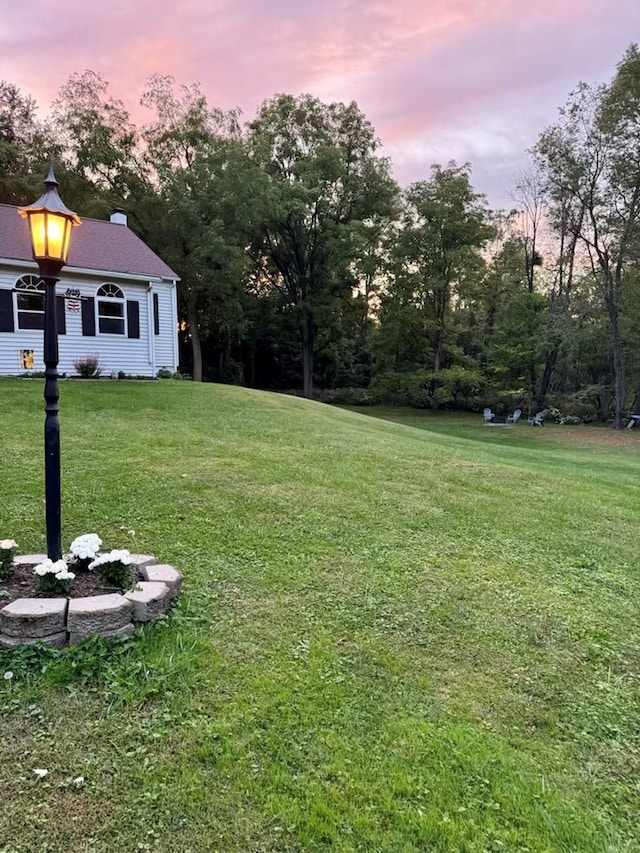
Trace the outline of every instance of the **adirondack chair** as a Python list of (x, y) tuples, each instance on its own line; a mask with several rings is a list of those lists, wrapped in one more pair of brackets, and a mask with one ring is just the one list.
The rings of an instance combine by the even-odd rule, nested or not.
[(533, 426), (544, 426), (543, 413), (539, 412), (532, 418), (528, 419), (529, 424)]
[(515, 425), (521, 417), (522, 413), (521, 409), (516, 409), (513, 413), (513, 415), (507, 417), (507, 423), (511, 422)]
[(493, 415), (491, 408), (487, 407), (483, 410), (484, 423), (489, 423), (492, 421)]

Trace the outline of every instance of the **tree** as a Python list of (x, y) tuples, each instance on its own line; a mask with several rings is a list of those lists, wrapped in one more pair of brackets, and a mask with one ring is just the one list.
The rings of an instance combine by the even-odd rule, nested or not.
[[(403, 194), (403, 210), (397, 235), (390, 250), (390, 283), (381, 320), (383, 324), (392, 320), (396, 325), (396, 334), (404, 338), (412, 333), (421, 338), (412, 342), (413, 349), (422, 352), (422, 362), (434, 372), (436, 388), (438, 372), (450, 365), (446, 356), (455, 346), (454, 307), (463, 300), (468, 286), (482, 275), (485, 263), (480, 252), (494, 232), (484, 198), (473, 190), (470, 180), (470, 165), (458, 166), (451, 162), (446, 169), (434, 164), (430, 180), (412, 184)], [(409, 342), (398, 340), (396, 352), (407, 349)]]
[(542, 178), (535, 166), (523, 172), (516, 183), (513, 195), (520, 208), (520, 227), (525, 263), (528, 292), (533, 293), (535, 289), (535, 269), (542, 266), (542, 259), (539, 249), (539, 243), (540, 231), (545, 212), (545, 198)]
[(617, 74), (609, 86), (592, 87), (582, 84), (571, 95), (558, 123), (546, 130), (539, 139), (536, 150), (547, 180), (551, 197), (556, 201), (567, 199), (572, 201), (570, 229), (585, 247), (592, 275), (598, 287), (609, 320), (615, 381), (615, 428), (622, 428), (626, 397), (624, 346), (620, 323), (620, 295), (629, 266), (638, 246), (640, 223), (640, 54), (636, 45), (631, 45), (618, 67)]
[(0, 81), (0, 202), (8, 204), (25, 204), (33, 199), (37, 193), (44, 175), (44, 135), (42, 125), (36, 120), (36, 103), (30, 96), (23, 95), (16, 86), (5, 81)]
[(155, 120), (144, 127), (142, 135), (146, 147), (144, 161), (167, 215), (149, 231), (150, 240), (180, 275), (179, 297), (188, 326), (194, 381), (203, 379), (202, 338), (214, 338), (218, 357), (218, 375), (224, 374), (224, 357), (242, 325), (241, 288), (245, 262), (246, 228), (241, 219), (241, 197), (248, 198), (248, 189), (243, 187), (242, 180), (250, 165), (242, 149), (236, 111), (226, 112), (210, 107), (197, 84), (177, 86), (170, 76), (154, 75), (149, 80), (141, 102), (155, 112)]
[(132, 122), (123, 102), (108, 96), (108, 82), (95, 72), (88, 70), (80, 74), (73, 74), (61, 88), (52, 108), (51, 115), (56, 138), (61, 141), (63, 162), (85, 180), (104, 201), (114, 206), (128, 204), (132, 197), (150, 189), (141, 159), (141, 141), (138, 129)]
[(264, 178), (254, 189), (254, 199), (259, 208), (260, 227), (249, 248), (265, 287), (280, 298), (294, 315), (300, 333), (303, 374), (303, 394), (312, 395), (314, 357), (319, 322), (334, 316), (341, 299), (349, 297), (356, 281), (352, 267), (354, 237), (358, 226), (391, 209), (395, 186), (389, 175), (389, 162), (376, 154), (378, 144), (371, 125), (355, 104), (325, 103), (308, 95), (299, 96), (279, 95), (263, 105), (256, 119), (249, 124), (248, 144), (253, 161), (261, 167)]

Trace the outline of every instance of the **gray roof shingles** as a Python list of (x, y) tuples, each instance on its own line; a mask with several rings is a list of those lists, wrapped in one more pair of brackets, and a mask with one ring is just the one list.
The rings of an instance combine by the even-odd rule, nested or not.
[[(82, 219), (81, 225), (73, 229), (67, 267), (175, 279), (179, 277), (138, 236), (125, 225), (102, 220)], [(15, 206), (0, 204), (0, 258), (31, 261), (32, 255), (28, 226)]]

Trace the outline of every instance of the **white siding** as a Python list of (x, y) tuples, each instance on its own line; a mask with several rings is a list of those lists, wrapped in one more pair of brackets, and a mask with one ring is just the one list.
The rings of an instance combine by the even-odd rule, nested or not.
[[(98, 354), (103, 376), (121, 371), (130, 375), (155, 376), (158, 369), (164, 366), (177, 370), (177, 329), (174, 321), (175, 313), (175, 290), (173, 281), (140, 282), (119, 277), (78, 275), (64, 272), (55, 292), (62, 296), (68, 288), (79, 289), (81, 296), (95, 297), (97, 288), (108, 280), (118, 285), (124, 293), (126, 300), (136, 300), (139, 305), (140, 337), (136, 339), (117, 334), (100, 334), (96, 315), (96, 336), (83, 336), (81, 311), (72, 311), (68, 300), (65, 306), (66, 334), (59, 336), (59, 374), (77, 375), (73, 360), (89, 354)], [(20, 364), (20, 350), (33, 350), (35, 358), (34, 371), (44, 371), (43, 352), (43, 332), (39, 330), (19, 330), (17, 326), (16, 300), (14, 294), (14, 333), (0, 332), (0, 375), (14, 375), (27, 373)], [(24, 270), (0, 266), (0, 288), (13, 288), (21, 274), (34, 272), (33, 268), (25, 266)], [(150, 311), (153, 306), (149, 287), (158, 293), (160, 324), (160, 335), (154, 335), (153, 317)]]
[[(166, 285), (161, 287), (154, 283), (154, 291), (158, 296), (159, 335), (155, 335), (155, 362), (158, 369), (165, 367), (173, 371), (177, 370), (177, 331), (176, 300), (175, 287)], [(153, 323), (151, 330), (153, 334)]]

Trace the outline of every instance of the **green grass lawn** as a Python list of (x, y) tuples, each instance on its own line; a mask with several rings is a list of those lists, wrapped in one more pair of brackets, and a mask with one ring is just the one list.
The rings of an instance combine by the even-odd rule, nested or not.
[[(0, 853), (339, 851), (594, 851), (640, 851), (639, 602), (640, 432), (568, 427), (487, 428), (480, 417), (386, 410), (346, 411), (298, 399), (229, 387), (168, 381), (160, 383), (66, 382), (61, 385), (64, 545), (83, 532), (98, 532), (107, 546), (152, 553), (184, 571), (185, 589), (171, 618), (147, 627), (137, 639), (107, 648), (94, 641), (62, 653), (0, 653)], [(43, 551), (42, 381), (0, 380), (0, 538), (16, 538), (23, 552)]]

